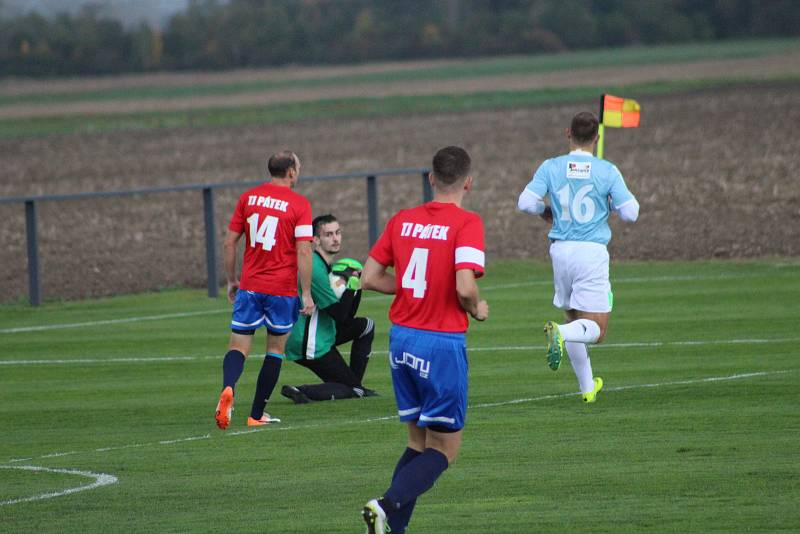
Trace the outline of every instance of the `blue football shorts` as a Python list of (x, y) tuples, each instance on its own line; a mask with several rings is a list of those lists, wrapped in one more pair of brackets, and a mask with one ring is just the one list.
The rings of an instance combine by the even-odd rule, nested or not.
[(262, 326), (266, 326), (269, 333), (279, 335), (288, 334), (299, 317), (300, 299), (296, 296), (276, 296), (250, 291), (240, 290), (236, 293), (231, 322), (231, 330), (241, 333), (251, 333)]
[(389, 359), (399, 418), (402, 422), (416, 421), (419, 427), (434, 425), (446, 427), (452, 430), (459, 430), (465, 426), (468, 388), (468, 363), (466, 351), (466, 336), (462, 333), (442, 333), (393, 325), (390, 332)]

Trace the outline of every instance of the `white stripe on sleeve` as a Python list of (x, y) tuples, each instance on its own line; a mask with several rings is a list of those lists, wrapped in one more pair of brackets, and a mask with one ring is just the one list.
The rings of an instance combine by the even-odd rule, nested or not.
[(484, 267), (485, 260), (485, 256), (484, 252), (474, 247), (462, 246), (455, 249), (455, 264), (466, 263), (472, 263)]
[(313, 237), (312, 225), (299, 225), (295, 227), (295, 238), (309, 237)]

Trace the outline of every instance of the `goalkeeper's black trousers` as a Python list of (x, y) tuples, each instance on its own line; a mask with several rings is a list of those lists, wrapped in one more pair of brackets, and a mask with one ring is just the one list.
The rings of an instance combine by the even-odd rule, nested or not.
[[(371, 319), (363, 317), (356, 317), (341, 325), (337, 325), (337, 334), (334, 347), (322, 357), (311, 360), (302, 359), (295, 362), (313, 371), (323, 382), (322, 384), (309, 384), (297, 386), (310, 400), (329, 400), (351, 398), (364, 396), (364, 390), (362, 382), (371, 353), (374, 336), (374, 324)], [(350, 363), (348, 366), (336, 346), (352, 341), (350, 356)]]

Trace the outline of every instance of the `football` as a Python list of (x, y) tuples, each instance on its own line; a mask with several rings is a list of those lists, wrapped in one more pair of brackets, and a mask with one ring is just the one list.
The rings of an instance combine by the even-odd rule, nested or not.
[(340, 299), (346, 288), (347, 280), (341, 276), (340, 276), (332, 272), (329, 275), (329, 280), (331, 288), (338, 299)]
[[(364, 266), (358, 261), (351, 258), (342, 258), (335, 262), (331, 267), (331, 271), (329, 275), (330, 284), (337, 298), (341, 298), (342, 295), (347, 288), (348, 280), (352, 277), (359, 277)], [(358, 287), (350, 286), (354, 289), (358, 289)]]

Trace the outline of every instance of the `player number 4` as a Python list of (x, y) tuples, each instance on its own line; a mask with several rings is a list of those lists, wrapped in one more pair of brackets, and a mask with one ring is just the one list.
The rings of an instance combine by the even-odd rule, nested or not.
[(423, 298), (427, 288), (426, 275), (429, 249), (424, 248), (414, 248), (408, 264), (402, 277), (402, 287), (405, 289), (413, 289), (413, 298)]
[(259, 226), (259, 213), (254, 213), (246, 219), (250, 226), (250, 246), (254, 248), (260, 243), (263, 250), (270, 251), (276, 243), (275, 237), (279, 219), (273, 216), (267, 216)]

